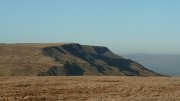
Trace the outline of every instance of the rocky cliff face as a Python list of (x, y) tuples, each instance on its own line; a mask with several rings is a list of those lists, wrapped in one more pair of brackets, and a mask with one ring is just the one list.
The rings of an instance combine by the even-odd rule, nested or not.
[(4, 45), (0, 45), (0, 75), (28, 75), (51, 76), (59, 76), (61, 75), (66, 76), (70, 76), (93, 75), (100, 75), (123, 76), (160, 76), (160, 75), (152, 71), (147, 69), (138, 63), (131, 60), (125, 59), (122, 57), (115, 54), (108, 49), (109, 48), (98, 46), (92, 46), (82, 45), (74, 43), (70, 43), (68, 44), (24, 44)]

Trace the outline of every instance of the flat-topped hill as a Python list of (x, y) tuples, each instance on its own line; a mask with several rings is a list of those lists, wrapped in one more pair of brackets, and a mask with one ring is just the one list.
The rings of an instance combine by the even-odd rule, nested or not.
[(37, 75), (42, 76), (61, 76), (59, 75), (65, 76), (69, 76), (92, 75), (104, 75), (125, 76), (160, 76), (160, 74), (158, 74), (150, 70), (149, 70), (138, 63), (128, 59), (124, 59), (123, 57), (117, 55), (112, 52), (107, 48), (102, 46), (97, 46), (81, 45), (77, 43), (48, 43), (44, 44), (36, 43), (30, 43), (26, 44), (0, 44), (0, 75), (6, 76), (4, 75), (11, 76), (15, 75), (18, 76), (33, 76)]

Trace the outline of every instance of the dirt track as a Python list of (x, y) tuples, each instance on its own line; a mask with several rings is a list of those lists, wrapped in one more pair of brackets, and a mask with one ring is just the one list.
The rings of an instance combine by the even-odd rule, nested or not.
[(92, 101), (180, 101), (180, 78), (170, 77), (160, 77), (162, 78), (156, 77), (97, 77), (93, 76), (87, 77), (89, 76), (77, 77), (36, 77), (30, 76), (25, 77), (21, 76), (23, 77), (0, 77), (0, 101), (56, 101), (61, 101), (65, 100), (72, 101), (79, 101), (83, 100)]

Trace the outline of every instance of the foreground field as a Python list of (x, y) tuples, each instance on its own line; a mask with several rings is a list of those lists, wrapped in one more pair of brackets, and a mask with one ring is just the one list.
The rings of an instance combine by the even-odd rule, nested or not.
[(105, 76), (98, 77), (94, 76), (72, 77), (60, 77), (62, 76), (56, 77), (32, 77), (28, 76), (26, 77), (0, 77), (0, 101), (56, 101), (60, 101), (64, 100), (73, 101), (79, 101), (83, 100), (92, 101), (144, 101), (180, 101), (180, 78), (170, 77), (103, 77)]

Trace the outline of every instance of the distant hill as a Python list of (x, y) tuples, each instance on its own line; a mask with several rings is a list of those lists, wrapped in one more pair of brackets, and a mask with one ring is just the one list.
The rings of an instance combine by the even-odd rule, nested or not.
[(58, 43), (54, 44), (1, 44), (0, 47), (0, 75), (5, 76), (5, 75), (10, 76), (16, 75), (17, 76), (30, 76), (28, 75), (34, 76), (38, 75), (39, 76), (61, 76), (59, 75), (67, 76), (94, 75), (105, 75), (128, 76), (161, 76), (161, 75), (150, 70), (144, 67), (140, 64), (131, 60), (127, 59), (125, 59), (122, 57), (115, 54), (108, 49), (108, 48), (100, 46), (94, 46), (82, 45), (75, 43)]
[(138, 62), (145, 66), (145, 67), (149, 67), (148, 68), (160, 73), (161, 73), (174, 76), (180, 76), (180, 55), (174, 55), (158, 54), (130, 54), (128, 55), (124, 55), (125, 58), (133, 59), (133, 60)]

